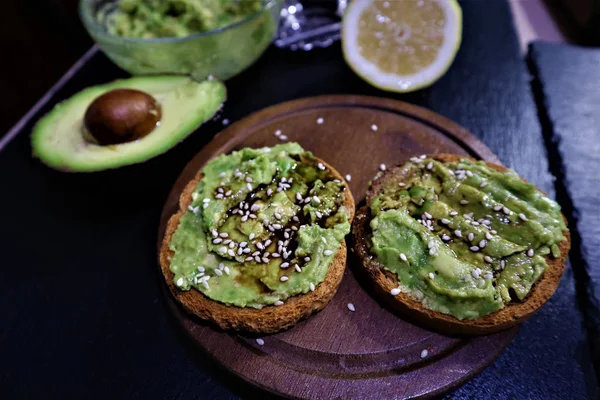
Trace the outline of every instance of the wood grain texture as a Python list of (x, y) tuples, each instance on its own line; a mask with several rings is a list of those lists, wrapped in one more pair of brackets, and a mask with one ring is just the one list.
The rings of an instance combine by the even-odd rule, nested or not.
[[(347, 270), (337, 294), (323, 311), (285, 332), (263, 337), (265, 344), (260, 347), (253, 338), (220, 331), (182, 311), (168, 293), (170, 308), (194, 342), (229, 370), (251, 383), (276, 394), (291, 398), (314, 399), (330, 398), (365, 399), (430, 397), (455, 387), (477, 373), (497, 356), (516, 333), (516, 329), (477, 338), (453, 338), (435, 333), (403, 320), (379, 304), (362, 285), (362, 279)], [(415, 154), (449, 152), (497, 162), (493, 153), (460, 126), (432, 112), (397, 101), (359, 96), (328, 96), (298, 100), (270, 107), (236, 123), (219, 134), (189, 163), (175, 183), (163, 210), (159, 232), (159, 244), (164, 236), (166, 220), (177, 211), (180, 194), (185, 186), (212, 157), (243, 148), (273, 145), (280, 142), (273, 134), (277, 129), (333, 166), (342, 174), (351, 174), (350, 187), (357, 202), (362, 201), (370, 180), (378, 170), (380, 164), (397, 165)], [(356, 305), (355, 313), (348, 310), (348, 302)], [(428, 350), (427, 357), (421, 358), (422, 350)], [(320, 118), (324, 119), (322, 125), (315, 122)], [(372, 124), (378, 126), (375, 133), (371, 128)]]

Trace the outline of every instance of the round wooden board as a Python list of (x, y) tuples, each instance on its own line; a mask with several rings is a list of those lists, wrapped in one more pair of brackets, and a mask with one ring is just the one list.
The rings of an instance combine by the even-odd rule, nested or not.
[[(401, 399), (433, 396), (456, 387), (480, 371), (497, 357), (517, 332), (517, 328), (492, 335), (473, 338), (453, 338), (432, 332), (405, 321), (383, 307), (360, 285), (352, 271), (353, 257), (349, 257), (350, 266), (335, 297), (324, 310), (285, 332), (263, 337), (265, 344), (260, 347), (253, 338), (217, 330), (182, 311), (165, 286), (170, 309), (194, 342), (230, 371), (256, 386), (285, 397), (307, 399)], [(369, 182), (378, 170), (380, 164), (393, 165), (401, 163), (412, 156), (427, 153), (455, 153), (499, 163), (496, 156), (482, 143), (460, 126), (430, 111), (395, 100), (358, 96), (326, 96), (292, 101), (264, 109), (232, 125), (219, 134), (190, 162), (176, 181), (163, 210), (159, 232), (159, 244), (162, 240), (167, 220), (178, 209), (178, 199), (186, 183), (214, 156), (247, 147), (271, 146), (281, 142), (273, 133), (279, 129), (292, 141), (296, 141), (333, 166), (342, 174), (351, 174), (350, 186), (357, 204), (362, 201)], [(347, 307), (352, 302), (357, 310), (352, 313)], [(423, 349), (428, 350), (428, 357), (420, 358)], [(371, 128), (372, 124), (378, 126), (375, 133)], [(316, 122), (323, 117), (322, 125)]]

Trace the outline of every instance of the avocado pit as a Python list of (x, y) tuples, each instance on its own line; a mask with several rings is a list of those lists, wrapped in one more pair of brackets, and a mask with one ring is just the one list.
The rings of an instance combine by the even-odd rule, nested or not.
[(96, 98), (88, 107), (84, 116), (84, 126), (91, 136), (101, 145), (111, 145), (131, 142), (143, 138), (155, 129), (162, 118), (161, 107), (154, 97), (142, 91), (131, 89), (113, 89)]

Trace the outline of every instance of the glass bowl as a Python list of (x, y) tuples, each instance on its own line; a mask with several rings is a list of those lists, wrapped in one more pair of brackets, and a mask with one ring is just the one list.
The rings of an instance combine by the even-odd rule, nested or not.
[(97, 10), (108, 3), (116, 3), (116, 0), (80, 0), (79, 7), (80, 17), (88, 32), (104, 53), (117, 65), (133, 75), (164, 74), (178, 74), (191, 75), (194, 79), (202, 80), (211, 75), (222, 80), (235, 76), (256, 61), (272, 41), (276, 33), (283, 0), (265, 0), (262, 9), (240, 21), (211, 31), (198, 33), (183, 37), (172, 37), (145, 39), (117, 36), (109, 33), (97, 18)]

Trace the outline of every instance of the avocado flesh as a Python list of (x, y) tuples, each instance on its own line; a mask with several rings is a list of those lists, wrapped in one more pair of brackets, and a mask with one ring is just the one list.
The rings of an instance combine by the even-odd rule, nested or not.
[[(210, 118), (219, 110), (226, 97), (226, 89), (220, 81), (197, 82), (187, 77), (179, 76), (152, 76), (125, 79), (87, 88), (57, 105), (34, 126), (31, 140), (34, 155), (47, 165), (55, 169), (67, 172), (90, 172), (116, 168), (145, 161), (170, 149)], [(119, 88), (136, 89), (147, 93), (155, 98), (162, 106), (162, 117), (159, 125), (146, 136), (136, 141), (115, 145), (101, 146), (85, 138), (83, 118), (90, 103), (99, 96), (111, 90)]]
[(564, 239), (563, 232), (566, 228), (558, 205), (512, 171), (498, 172), (482, 163), (464, 159), (459, 162), (442, 163), (435, 160), (417, 158), (401, 167), (402, 182), (394, 181), (385, 185), (371, 203), (371, 250), (384, 269), (397, 275), (400, 289), (429, 309), (451, 315), (460, 320), (475, 319), (499, 310), (512, 301), (523, 301), (547, 268), (546, 256)]

